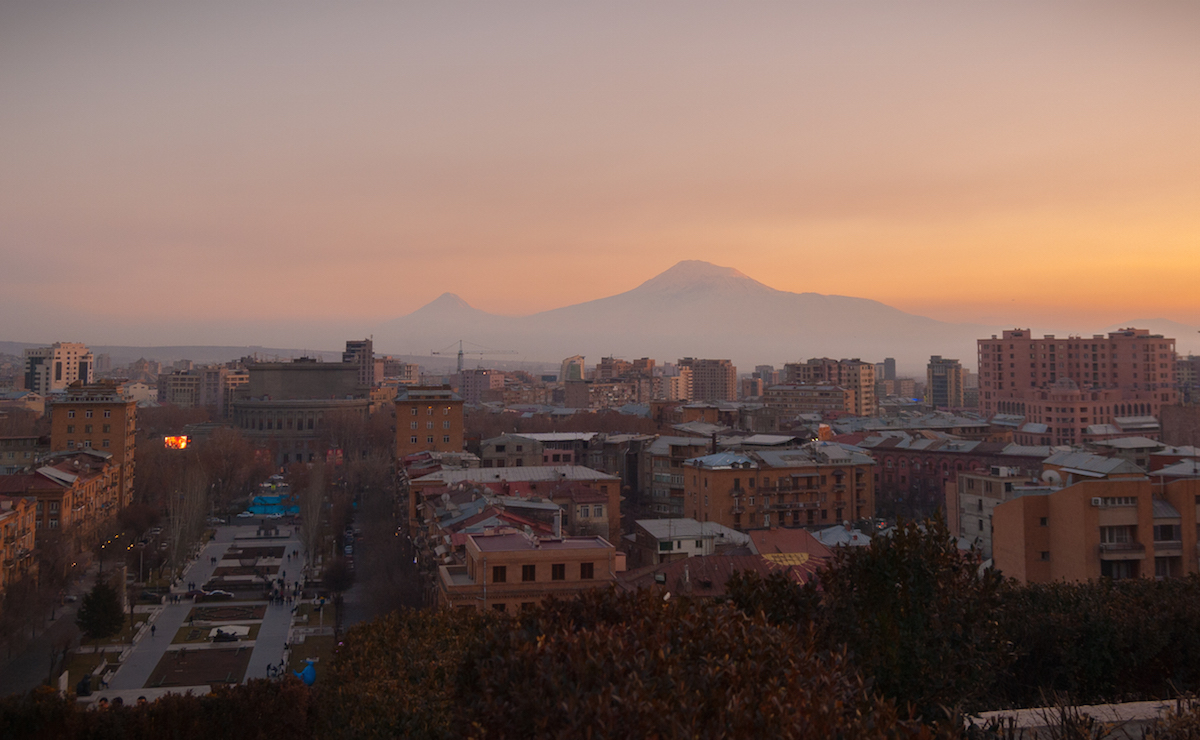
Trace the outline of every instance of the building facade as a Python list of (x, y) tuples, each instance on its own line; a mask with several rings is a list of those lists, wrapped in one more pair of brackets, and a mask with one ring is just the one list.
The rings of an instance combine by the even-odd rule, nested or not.
[(407, 386), (400, 389), (395, 399), (396, 427), (396, 450), (398, 459), (424, 451), (449, 452), (460, 452), (463, 448), (463, 399), (447, 385), (439, 386)]
[(73, 384), (51, 407), (51, 449), (55, 452), (69, 452), (92, 449), (112, 456), (112, 461), (118, 469), (118, 488), (117, 507), (122, 508), (132, 503), (135, 468), (136, 420), (136, 403), (126, 400), (115, 382), (104, 381), (93, 385)]
[[(1059, 338), (1048, 334), (1036, 340), (1028, 329), (1005, 330), (1001, 336), (978, 340), (980, 409), (988, 418), (997, 413), (1030, 416), (1029, 402), (1039, 399), (1038, 393), (1057, 387), (1078, 390), (1085, 405), (1050, 404), (1056, 417), (1066, 414), (1088, 417), (1090, 423), (1110, 423), (1113, 417), (1146, 415), (1158, 417), (1161, 406), (1177, 404), (1179, 395), (1176, 385), (1175, 340), (1140, 329), (1129, 328), (1103, 335)], [(1055, 418), (1047, 423), (1050, 438), (1068, 440), (1073, 436)]]
[(73, 383), (91, 384), (94, 379), (94, 354), (82, 343), (60, 342), (45, 348), (36, 348), (26, 349), (24, 353), (25, 364), (24, 369), (25, 388), (43, 396), (65, 389)]
[(684, 467), (684, 515), (702, 522), (712, 521), (739, 530), (777, 526), (810, 527), (828, 525), (875, 516), (873, 461), (869, 456), (837, 444), (812, 443), (800, 449), (713, 454), (687, 461)]
[(926, 403), (936, 409), (941, 408), (962, 408), (964, 404), (964, 394), (963, 369), (960, 362), (955, 359), (946, 359), (936, 355), (931, 357), (927, 369), (927, 380), (925, 394)]
[(680, 369), (689, 369), (691, 373), (692, 395), (690, 400), (703, 401), (737, 401), (738, 384), (736, 367), (728, 359), (699, 359), (691, 357), (680, 359), (677, 364)]

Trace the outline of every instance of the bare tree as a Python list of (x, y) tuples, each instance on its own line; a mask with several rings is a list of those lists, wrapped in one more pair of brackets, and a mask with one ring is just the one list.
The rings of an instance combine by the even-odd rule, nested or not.
[(320, 538), (321, 516), (326, 500), (326, 472), (323, 464), (319, 463), (311, 467), (306, 485), (299, 489), (299, 509), (302, 521), (301, 530), (302, 540), (310, 564), (315, 564)]
[(202, 533), (208, 508), (209, 484), (207, 477), (198, 464), (189, 464), (185, 469), (181, 484), (167, 498), (167, 538), (170, 557), (169, 563), (173, 569), (179, 569), (185, 561), (188, 553), (197, 541)]

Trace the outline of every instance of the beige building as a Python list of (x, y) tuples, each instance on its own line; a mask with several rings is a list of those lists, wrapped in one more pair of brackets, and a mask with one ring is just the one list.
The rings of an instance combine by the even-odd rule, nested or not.
[(43, 396), (65, 389), (73, 383), (80, 382), (86, 385), (94, 381), (94, 355), (83, 343), (59, 342), (48, 347), (26, 349), (24, 353), (25, 363), (24, 371), (25, 389), (33, 391)]
[(606, 587), (615, 581), (617, 572), (624, 570), (624, 561), (612, 544), (602, 537), (539, 538), (519, 532), (501, 530), (491, 534), (467, 535), (466, 560), (463, 565), (444, 565), (439, 567), (438, 592), (439, 605), (444, 608), (467, 608), (513, 612), (534, 606), (549, 597), (568, 598), (585, 590)]

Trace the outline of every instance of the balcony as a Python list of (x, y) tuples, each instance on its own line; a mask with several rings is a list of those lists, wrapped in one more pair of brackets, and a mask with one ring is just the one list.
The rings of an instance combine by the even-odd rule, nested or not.
[(1137, 542), (1126, 542), (1124, 543), (1101, 543), (1099, 546), (1099, 556), (1101, 560), (1140, 560), (1145, 558), (1145, 545)]
[(730, 513), (735, 514), (739, 514), (744, 513), (745, 509), (744, 507), (737, 505), (731, 507)]
[(798, 510), (807, 509), (815, 509), (819, 508), (819, 504), (815, 502), (776, 502), (765, 508), (774, 511)]
[(1154, 540), (1154, 550), (1156, 556), (1182, 556), (1183, 552), (1182, 540)]

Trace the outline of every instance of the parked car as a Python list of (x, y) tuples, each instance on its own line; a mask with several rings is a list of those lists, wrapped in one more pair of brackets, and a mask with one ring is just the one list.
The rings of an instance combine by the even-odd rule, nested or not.
[(218, 589), (210, 591), (205, 594), (207, 598), (216, 599), (231, 599), (235, 596), (233, 593), (228, 591)]
[(252, 518), (256, 515), (248, 511), (244, 511), (238, 514), (237, 513), (237, 518)]

